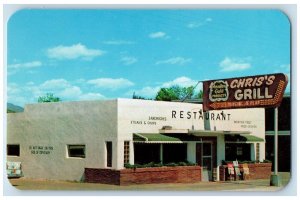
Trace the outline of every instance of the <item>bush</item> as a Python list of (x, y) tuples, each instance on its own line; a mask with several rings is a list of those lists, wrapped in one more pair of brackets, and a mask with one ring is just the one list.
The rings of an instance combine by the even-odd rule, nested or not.
[(198, 164), (186, 161), (184, 162), (183, 162), (173, 163), (175, 162), (163, 164), (161, 163), (156, 163), (152, 162), (145, 164), (136, 164), (132, 165), (128, 163), (123, 165), (125, 166), (124, 167), (128, 169), (143, 168), (159, 167), (166, 166), (170, 167), (181, 166), (195, 166)]
[(178, 164), (174, 163), (169, 163), (165, 164), (165, 166), (174, 167), (174, 166), (178, 166)]
[(263, 160), (263, 163), (272, 163), (272, 161), (268, 160)]
[(160, 163), (156, 163), (155, 165), (154, 163), (154, 167), (160, 167), (164, 166)]
[(187, 163), (185, 162), (179, 162), (178, 165), (181, 166), (187, 166)]
[(127, 163), (123, 165), (125, 166), (124, 167), (129, 169), (134, 168), (134, 165), (132, 165), (128, 163)]

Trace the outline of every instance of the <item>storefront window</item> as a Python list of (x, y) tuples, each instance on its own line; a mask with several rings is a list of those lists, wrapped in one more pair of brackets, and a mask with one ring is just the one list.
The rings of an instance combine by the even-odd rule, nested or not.
[(160, 144), (150, 144), (134, 143), (134, 163), (137, 164), (146, 164), (152, 162), (156, 163), (160, 163)]
[(163, 144), (163, 161), (164, 163), (179, 162), (184, 162), (186, 159), (187, 161), (187, 144)]
[(232, 143), (226, 143), (225, 148), (225, 160), (230, 161), (238, 160), (241, 161), (247, 161), (251, 160), (251, 144)]
[(237, 149), (236, 153), (238, 156), (242, 156), (243, 154), (243, 148), (241, 147), (237, 147)]

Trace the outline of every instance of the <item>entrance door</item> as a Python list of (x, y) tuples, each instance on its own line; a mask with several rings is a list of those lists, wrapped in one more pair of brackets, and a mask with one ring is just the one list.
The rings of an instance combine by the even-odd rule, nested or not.
[(203, 169), (203, 175), (202, 173), (203, 180), (212, 181), (212, 176), (213, 162), (212, 147), (212, 143), (210, 142), (205, 142), (203, 143), (198, 143), (196, 146), (196, 158), (197, 162)]

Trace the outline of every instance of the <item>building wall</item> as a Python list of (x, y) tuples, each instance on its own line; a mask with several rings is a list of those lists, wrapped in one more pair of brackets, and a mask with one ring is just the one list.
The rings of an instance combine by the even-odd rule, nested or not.
[[(170, 126), (174, 129), (178, 129), (178, 131), (185, 129), (204, 130), (244, 131), (250, 131), (252, 135), (262, 138), (265, 138), (265, 117), (263, 108), (240, 109), (228, 110), (221, 110), (211, 111), (207, 114), (202, 111), (202, 104), (196, 104), (177, 102), (167, 102), (130, 99), (118, 99), (118, 139), (121, 145), (118, 150), (119, 159), (118, 162), (118, 169), (122, 169), (123, 165), (123, 155), (124, 149), (122, 144), (126, 140), (132, 140), (132, 133), (150, 133), (157, 134), (163, 126)], [(225, 149), (224, 136), (220, 135), (210, 135), (213, 136), (217, 136), (218, 145), (217, 148), (217, 164), (221, 165), (221, 160), (225, 159)], [(187, 157), (192, 163), (195, 159), (193, 153), (195, 150), (195, 144), (191, 143), (188, 143), (188, 153)], [(264, 158), (264, 145), (260, 145), (261, 155), (261, 162)], [(133, 160), (133, 152), (132, 150), (129, 158)]]
[[(162, 129), (163, 126), (170, 126), (174, 129), (192, 129), (203, 130), (204, 126), (203, 119), (199, 118), (200, 114), (199, 111), (202, 111), (202, 104), (195, 104), (175, 102), (153, 101), (147, 100), (125, 99), (118, 99), (118, 130), (119, 134), (118, 139), (121, 145), (125, 140), (130, 140), (132, 143), (132, 133), (151, 133), (155, 134), (159, 133), (159, 129)], [(124, 148), (122, 144), (118, 150), (119, 154), (118, 169), (123, 169), (123, 162)], [(132, 165), (134, 160), (134, 151), (130, 150), (130, 158)], [(193, 161), (193, 159), (190, 153), (188, 153), (188, 157)], [(191, 150), (190, 144), (188, 147)]]
[[(20, 144), (20, 157), (7, 156), (7, 161), (21, 161), (23, 169), (24, 176), (28, 178), (64, 180), (71, 180), (80, 181), (83, 177), (85, 167), (105, 167), (106, 162), (105, 157), (105, 141), (113, 141), (113, 149), (117, 144), (117, 100), (112, 101), (71, 102), (57, 103), (45, 103), (30, 105), (26, 105), (24, 113), (16, 113), (8, 114), (7, 120), (7, 144)], [(67, 158), (67, 144), (82, 144), (86, 145), (86, 158)], [(113, 168), (117, 165), (116, 159), (113, 159)], [(113, 152), (113, 157), (116, 157), (117, 152)]]
[[(84, 168), (106, 168), (106, 150), (105, 141), (111, 141), (113, 145), (112, 149), (113, 153), (112, 165), (111, 169), (124, 169), (124, 141), (130, 141), (130, 162), (133, 163), (134, 159), (134, 152), (132, 140), (133, 133), (158, 133), (163, 126), (170, 126), (174, 129), (217, 130), (250, 131), (255, 135), (264, 139), (264, 109), (244, 109), (217, 111), (211, 112), (207, 116), (203, 113), (201, 104), (195, 104), (175, 102), (163, 102), (142, 100), (126, 99), (118, 99), (107, 101), (62, 102), (56, 103), (46, 103), (26, 105), (24, 113), (14, 113), (8, 114), (7, 120), (7, 144), (20, 144), (20, 157), (7, 156), (7, 161), (21, 161), (23, 166), (23, 172), (25, 177), (30, 178), (64, 180), (72, 180), (79, 181), (83, 178)], [(80, 144), (86, 145), (86, 158), (68, 158), (67, 153), (67, 145), (71, 144), (75, 145)], [(225, 156), (225, 146), (223, 136), (217, 136), (217, 164), (219, 165), (221, 161)], [(188, 144), (188, 158), (191, 162), (195, 162), (195, 144), (192, 142)], [(264, 145), (261, 145), (262, 150), (264, 151)]]

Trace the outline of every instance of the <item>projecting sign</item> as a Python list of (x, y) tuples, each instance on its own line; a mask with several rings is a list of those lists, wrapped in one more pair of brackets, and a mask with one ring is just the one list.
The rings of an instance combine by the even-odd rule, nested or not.
[(212, 80), (203, 82), (203, 107), (204, 111), (211, 110), (226, 109), (239, 108), (262, 107), (278, 107), (281, 103), (284, 92), (288, 82), (288, 79), (286, 75), (281, 73), (276, 74), (271, 74), (255, 76), (243, 77), (227, 79), (219, 80)]

